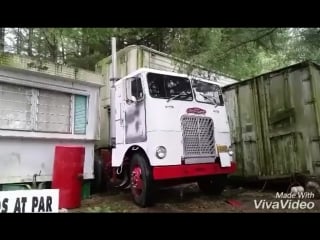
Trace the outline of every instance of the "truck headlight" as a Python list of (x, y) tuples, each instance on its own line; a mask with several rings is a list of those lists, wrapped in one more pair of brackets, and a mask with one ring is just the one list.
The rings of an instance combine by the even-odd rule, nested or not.
[(162, 159), (166, 157), (167, 151), (165, 147), (163, 146), (158, 146), (156, 149), (156, 156), (160, 159)]
[(228, 152), (229, 156), (233, 156), (234, 153), (231, 147), (231, 145), (228, 150)]

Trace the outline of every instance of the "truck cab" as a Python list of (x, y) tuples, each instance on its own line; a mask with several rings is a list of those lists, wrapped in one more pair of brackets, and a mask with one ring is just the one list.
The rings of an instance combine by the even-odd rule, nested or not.
[(209, 194), (220, 194), (225, 187), (227, 175), (235, 171), (235, 163), (233, 159), (233, 152), (231, 148), (230, 132), (221, 89), (219, 85), (211, 81), (171, 72), (142, 68), (117, 81), (115, 85), (115, 91), (114, 110), (115, 122), (114, 126), (115, 130), (114, 148), (112, 150), (112, 168), (116, 169), (117, 177), (127, 179), (130, 186), (134, 202), (141, 207), (152, 205), (155, 186), (162, 182), (185, 182), (196, 181), (203, 192)]

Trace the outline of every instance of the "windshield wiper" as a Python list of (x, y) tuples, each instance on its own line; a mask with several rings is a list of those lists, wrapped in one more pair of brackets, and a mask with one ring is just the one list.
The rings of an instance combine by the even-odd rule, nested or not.
[(203, 94), (204, 93), (199, 93), (201, 96), (207, 99), (212, 102), (215, 106), (216, 108), (218, 105), (218, 103), (214, 97), (210, 97)]
[(183, 95), (187, 96), (188, 94), (184, 91), (183, 91), (178, 94), (173, 96), (166, 101), (168, 102), (180, 96), (184, 96)]

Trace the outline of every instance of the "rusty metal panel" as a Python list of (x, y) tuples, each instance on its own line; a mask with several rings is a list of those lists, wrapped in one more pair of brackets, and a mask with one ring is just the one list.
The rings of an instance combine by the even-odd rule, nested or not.
[(238, 164), (238, 170), (237, 175), (245, 176), (274, 177), (288, 176), (295, 173), (302, 173), (314, 175), (320, 175), (320, 162), (318, 158), (320, 154), (320, 129), (319, 125), (320, 117), (320, 77), (319, 66), (311, 63), (301, 63), (287, 68), (268, 73), (246, 81), (230, 86), (224, 88), (225, 96), (227, 100), (226, 106), (229, 119), (233, 142), (235, 143), (236, 160)]
[(237, 161), (237, 174), (243, 175), (243, 158), (241, 140), (241, 128), (239, 115), (238, 106), (238, 96), (237, 98), (238, 87), (233, 87), (224, 93), (224, 100), (226, 107), (231, 137), (231, 143), (232, 147), (235, 151), (234, 159)]
[(270, 170), (272, 175), (277, 175), (288, 174), (295, 171), (294, 165), (296, 161), (295, 148), (296, 144), (295, 139), (294, 122), (295, 110), (292, 104), (289, 100), (290, 90), (287, 71), (275, 74), (271, 74), (264, 78), (262, 83), (264, 86), (265, 102), (266, 106), (264, 109), (266, 112), (265, 116), (267, 117), (267, 124), (262, 125), (262, 131), (266, 137), (267, 142), (265, 147), (266, 153), (266, 160), (269, 166), (271, 166)]
[[(320, 158), (319, 160), (320, 152), (320, 73), (320, 69), (318, 65), (312, 64), (310, 67), (311, 80), (310, 87), (311, 87), (309, 91), (311, 96), (307, 102), (311, 109), (309, 115), (307, 115), (306, 120), (309, 121), (306, 126), (313, 126), (310, 130), (310, 135), (309, 139), (311, 160), (309, 163), (311, 165), (315, 175), (320, 175)], [(314, 120), (311, 125), (312, 118)]]
[(249, 176), (260, 174), (261, 169), (264, 165), (263, 153), (260, 148), (259, 144), (260, 134), (260, 117), (255, 107), (258, 101), (256, 84), (253, 80), (252, 82), (247, 82), (240, 84), (225, 92), (226, 105), (231, 134), (233, 148), (235, 149), (235, 159), (237, 163), (237, 171), (236, 175)]
[(248, 176), (255, 175), (255, 173), (260, 173), (261, 164), (258, 163), (262, 161), (259, 156), (259, 147), (257, 146), (258, 142), (257, 126), (259, 125), (259, 119), (256, 115), (255, 107), (257, 103), (255, 98), (256, 92), (254, 81), (253, 81), (239, 87), (238, 92), (238, 105), (239, 117), (241, 132), (241, 140), (243, 159), (243, 175)]
[[(267, 98), (265, 104), (268, 106), (267, 111), (267, 124), (264, 124), (262, 130), (267, 137), (267, 142), (265, 147), (267, 154), (266, 154), (268, 162), (272, 161), (270, 175), (289, 175), (296, 172), (307, 173), (307, 164), (309, 156), (308, 145), (303, 139), (306, 139), (309, 134), (306, 130), (306, 120), (305, 109), (304, 98), (308, 93), (304, 91), (303, 84), (309, 77), (309, 72), (308, 68), (301, 66), (301, 68), (289, 68), (275, 75), (271, 74), (264, 80), (264, 84)], [(312, 168), (308, 170), (312, 173)]]

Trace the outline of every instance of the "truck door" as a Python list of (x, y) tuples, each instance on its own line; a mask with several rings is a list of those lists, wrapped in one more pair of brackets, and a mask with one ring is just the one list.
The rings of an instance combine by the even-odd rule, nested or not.
[(125, 144), (129, 144), (146, 141), (146, 118), (145, 103), (145, 99), (142, 86), (141, 77), (137, 76), (132, 78), (128, 78), (126, 81), (126, 90), (125, 115)]

